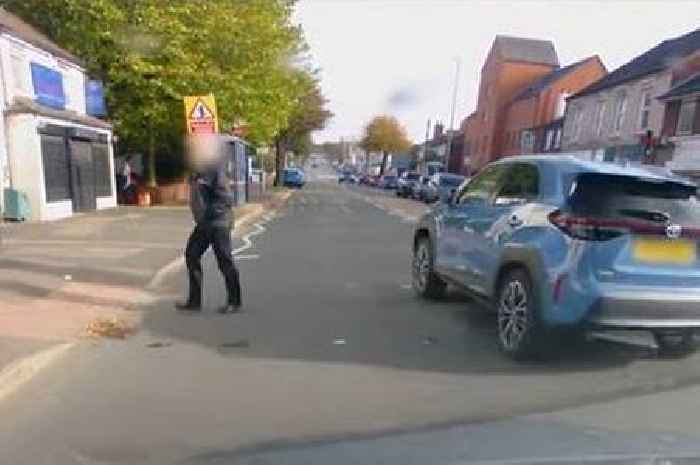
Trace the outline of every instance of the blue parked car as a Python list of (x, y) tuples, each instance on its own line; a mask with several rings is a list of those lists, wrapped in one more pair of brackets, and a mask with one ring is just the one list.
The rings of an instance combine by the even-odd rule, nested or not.
[(441, 297), (448, 283), (459, 286), (492, 306), (496, 312), (498, 341), (502, 350), (516, 360), (546, 353), (548, 336), (561, 329), (601, 328), (606, 329), (644, 329), (652, 332), (661, 352), (687, 355), (695, 348), (694, 334), (700, 327), (700, 262), (697, 242), (700, 237), (700, 205), (697, 200), (697, 185), (664, 170), (584, 161), (569, 156), (519, 156), (495, 162), (462, 186), (449, 201), (440, 204), (420, 220), (415, 230), (413, 248), (413, 285), (419, 295), (430, 298)]
[(378, 186), (383, 189), (398, 189), (398, 177), (394, 175), (384, 175), (380, 177)]
[(305, 183), (305, 177), (303, 171), (295, 168), (286, 168), (283, 172), (283, 182), (284, 186), (298, 188), (302, 188)]
[(422, 190), (420, 199), (428, 203), (432, 203), (438, 201), (446, 202), (466, 179), (464, 176), (453, 174), (443, 173), (439, 173), (432, 176), (427, 184)]

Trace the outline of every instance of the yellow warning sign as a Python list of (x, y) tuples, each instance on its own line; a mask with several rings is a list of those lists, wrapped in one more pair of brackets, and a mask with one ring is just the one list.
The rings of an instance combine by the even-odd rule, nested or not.
[(188, 96), (184, 97), (185, 115), (187, 126), (187, 132), (191, 134), (214, 133), (218, 133), (218, 123), (215, 97), (211, 94), (202, 96)]

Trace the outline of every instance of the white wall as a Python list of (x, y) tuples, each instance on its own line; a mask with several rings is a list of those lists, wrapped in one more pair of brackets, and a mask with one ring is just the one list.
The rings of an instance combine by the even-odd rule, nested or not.
[(5, 96), (5, 101), (9, 106), (16, 96), (35, 98), (30, 67), (30, 62), (38, 63), (61, 73), (63, 77), (63, 85), (66, 98), (66, 109), (72, 110), (82, 114), (86, 114), (85, 93), (85, 73), (81, 67), (71, 62), (55, 57), (48, 53), (21, 40), (6, 34), (0, 34), (0, 63), (6, 85), (7, 92)]
[(39, 124), (46, 123), (92, 130), (108, 135), (112, 191), (112, 195), (108, 197), (97, 197), (97, 209), (116, 207), (117, 203), (111, 131), (93, 128), (70, 122), (26, 114), (4, 117), (4, 110), (11, 105), (15, 97), (35, 98), (32, 82), (30, 63), (34, 62), (58, 71), (62, 74), (67, 109), (82, 115), (86, 115), (85, 82), (85, 73), (81, 67), (56, 57), (23, 41), (6, 34), (0, 34), (0, 127), (0, 202), (2, 198), (2, 187), (12, 187), (23, 192), (28, 196), (31, 210), (31, 220), (53, 220), (73, 215), (71, 200), (47, 203), (46, 199), (41, 152), (41, 140), (37, 130)]
[[(671, 71), (665, 71), (635, 80), (592, 94), (570, 100), (566, 110), (562, 140), (562, 150), (594, 149), (611, 146), (640, 143), (640, 138), (645, 132), (640, 126), (640, 116), (643, 92), (647, 89), (651, 91), (651, 102), (648, 127), (658, 136), (662, 130), (664, 111), (664, 104), (656, 98), (670, 89), (671, 81)], [(623, 116), (622, 125), (619, 132), (615, 132), (614, 127), (615, 109), (617, 97), (623, 91), (627, 97), (626, 109)], [(600, 102), (605, 102), (605, 111), (603, 117), (602, 130), (600, 135), (596, 134), (599, 106)], [(581, 112), (579, 123), (578, 135), (575, 134), (575, 122), (573, 116)]]
[(40, 139), (37, 133), (37, 125), (36, 118), (32, 115), (26, 114), (24, 115), (14, 115), (6, 119), (8, 151), (12, 176), (12, 186), (26, 194), (28, 198), (31, 211), (30, 220), (38, 220), (42, 219), (45, 194), (45, 187), (42, 168)]

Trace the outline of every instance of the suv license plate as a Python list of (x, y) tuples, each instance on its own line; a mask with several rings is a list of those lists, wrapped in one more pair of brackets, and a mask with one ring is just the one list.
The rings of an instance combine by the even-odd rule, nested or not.
[(695, 242), (684, 240), (652, 239), (635, 239), (633, 252), (635, 259), (643, 262), (658, 263), (680, 264), (684, 265), (693, 264), (696, 260), (696, 246)]

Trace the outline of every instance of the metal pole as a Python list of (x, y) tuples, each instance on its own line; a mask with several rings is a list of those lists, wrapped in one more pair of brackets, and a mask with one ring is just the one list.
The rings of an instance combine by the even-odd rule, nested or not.
[[(447, 164), (449, 164), (449, 160), (451, 156), (453, 132), (454, 130), (454, 122), (456, 107), (456, 103), (458, 91), (459, 78), (461, 65), (461, 60), (458, 58), (456, 58), (456, 67), (452, 103), (451, 107), (450, 122), (450, 127), (448, 133), (447, 145), (446, 152)], [(447, 169), (447, 166), (444, 167)]]
[(425, 137), (424, 148), (422, 164), (424, 169), (424, 173), (422, 174), (428, 174), (425, 171), (427, 161), (427, 157), (428, 143), (430, 134), (431, 122), (430, 118), (428, 118), (426, 128), (426, 133)]

